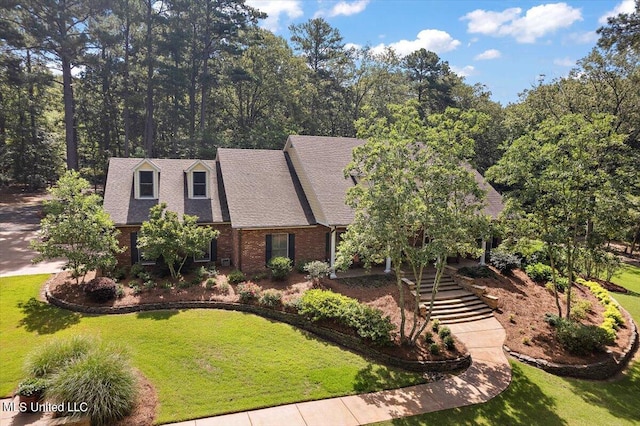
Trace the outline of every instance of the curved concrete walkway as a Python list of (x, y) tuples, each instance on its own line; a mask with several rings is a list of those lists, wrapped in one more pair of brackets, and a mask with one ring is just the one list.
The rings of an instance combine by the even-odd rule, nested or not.
[(466, 345), (472, 357), (472, 365), (458, 376), (453, 376), (441, 381), (399, 389), (292, 404), (171, 424), (175, 426), (279, 426), (284, 424), (290, 426), (315, 426), (336, 425), (353, 426), (405, 417), (447, 409), (486, 402), (499, 394), (508, 387), (511, 379), (511, 369), (502, 348), (506, 335), (505, 331), (495, 317), (472, 322), (448, 325), (457, 338)]

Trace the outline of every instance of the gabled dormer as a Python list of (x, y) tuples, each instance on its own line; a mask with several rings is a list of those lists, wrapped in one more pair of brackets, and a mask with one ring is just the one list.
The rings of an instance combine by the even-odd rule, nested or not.
[(160, 170), (150, 159), (144, 159), (138, 163), (134, 169), (134, 195), (136, 199), (159, 199), (159, 178)]
[(197, 159), (189, 168), (185, 170), (185, 177), (187, 181), (188, 194), (188, 198), (193, 199), (206, 199), (210, 198), (211, 188), (210, 189), (213, 170), (205, 163)]

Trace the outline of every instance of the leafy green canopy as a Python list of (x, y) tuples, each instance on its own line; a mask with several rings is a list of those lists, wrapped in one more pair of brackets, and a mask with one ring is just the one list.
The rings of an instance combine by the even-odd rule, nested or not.
[(404, 299), (404, 289), (400, 274), (396, 274), (396, 281), (400, 294), (401, 323), (400, 337), (403, 342), (414, 344), (429, 320), (432, 304), (424, 322), (420, 322), (420, 285), (424, 268), (435, 262), (437, 271), (432, 300), (434, 299), (447, 256), (477, 252), (476, 240), (487, 233), (487, 220), (480, 212), (484, 195), (465, 161), (473, 155), (473, 136), (482, 130), (487, 120), (485, 114), (448, 108), (444, 113), (430, 116), (425, 124), (420, 118), (416, 102), (391, 106), (392, 120), (371, 115), (357, 122), (359, 137), (366, 138), (368, 143), (354, 149), (352, 162), (346, 168), (345, 175), (354, 177), (358, 183), (347, 193), (347, 202), (355, 211), (355, 219), (347, 230), (340, 245), (337, 260), (340, 267), (347, 266), (356, 253), (368, 264), (379, 262), (389, 256), (398, 271), (406, 263), (413, 269), (417, 285), (412, 327), (407, 335), (405, 328), (406, 317)]
[(63, 257), (67, 259), (64, 269), (70, 269), (77, 280), (91, 270), (99, 268), (105, 269), (115, 266), (115, 254), (123, 251), (118, 245), (117, 236), (119, 234), (108, 214), (102, 208), (100, 196), (88, 193), (91, 184), (74, 171), (68, 171), (50, 191), (52, 199), (44, 204), (46, 215), (41, 222), (40, 240), (32, 241), (31, 245), (39, 254), (33, 262)]
[(177, 213), (166, 210), (166, 202), (151, 207), (150, 212), (150, 219), (142, 224), (138, 237), (137, 244), (146, 260), (157, 260), (162, 257), (166, 263), (173, 278), (177, 278), (186, 260), (191, 256), (199, 256), (203, 255), (211, 240), (218, 237), (219, 231), (215, 230), (208, 226), (198, 226), (197, 221), (198, 217), (184, 214), (181, 222)]
[[(507, 215), (521, 231), (528, 231), (529, 237), (536, 236), (547, 243), (552, 267), (557, 264), (560, 251), (564, 251), (569, 287), (573, 281), (575, 261), (579, 248), (588, 246), (593, 238), (595, 219), (608, 210), (608, 206), (624, 195), (615, 191), (616, 169), (612, 167), (625, 152), (624, 137), (615, 132), (612, 125), (614, 117), (602, 114), (594, 114), (587, 119), (580, 114), (567, 114), (557, 118), (544, 120), (534, 130), (515, 140), (498, 163), (486, 173), (490, 179), (507, 186)], [(567, 290), (567, 306), (570, 307), (571, 292)]]

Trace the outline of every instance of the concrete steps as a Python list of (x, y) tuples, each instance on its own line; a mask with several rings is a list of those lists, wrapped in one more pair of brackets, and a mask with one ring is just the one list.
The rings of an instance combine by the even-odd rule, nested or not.
[[(439, 320), (441, 324), (451, 324), (467, 322), (493, 317), (492, 309), (483, 302), (479, 297), (457, 285), (449, 275), (443, 274), (436, 293), (431, 318)], [(421, 302), (420, 307), (421, 315), (425, 317), (431, 301), (433, 286), (434, 274), (425, 274), (422, 278), (419, 292)], [(405, 277), (404, 281), (410, 289), (411, 293), (415, 296), (417, 290), (414, 277), (410, 275)]]

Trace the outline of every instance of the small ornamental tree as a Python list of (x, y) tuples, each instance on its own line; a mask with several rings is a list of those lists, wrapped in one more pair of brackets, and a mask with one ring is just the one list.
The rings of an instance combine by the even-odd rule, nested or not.
[(115, 254), (124, 251), (118, 246), (117, 235), (119, 234), (108, 214), (102, 208), (100, 195), (87, 193), (91, 185), (75, 171), (68, 171), (50, 191), (52, 199), (43, 203), (46, 216), (42, 219), (39, 240), (31, 242), (31, 247), (39, 253), (33, 261), (38, 262), (62, 257), (68, 259), (63, 269), (70, 269), (77, 282), (84, 281), (84, 277), (87, 272), (99, 268), (109, 268), (115, 265)]
[(184, 214), (181, 222), (177, 213), (166, 210), (166, 203), (161, 203), (150, 208), (150, 220), (143, 222), (138, 235), (137, 245), (146, 260), (156, 260), (162, 257), (169, 268), (172, 278), (177, 279), (185, 262), (191, 256), (201, 256), (211, 240), (218, 237), (219, 232), (207, 226), (198, 226), (197, 221), (198, 217)]

